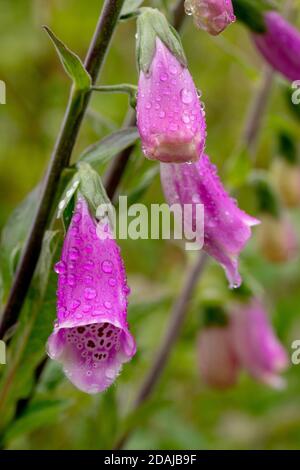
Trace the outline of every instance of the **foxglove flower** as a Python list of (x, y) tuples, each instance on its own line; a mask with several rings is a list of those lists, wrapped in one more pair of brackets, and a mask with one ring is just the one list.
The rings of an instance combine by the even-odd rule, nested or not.
[(198, 358), (200, 375), (202, 380), (210, 387), (220, 389), (225, 389), (235, 385), (240, 370), (238, 361), (232, 345), (230, 330), (227, 326), (207, 326), (199, 333), (198, 340)]
[(162, 14), (152, 9), (146, 9), (145, 13), (141, 14), (138, 19), (138, 54), (139, 74), (137, 105), (137, 124), (141, 139), (144, 153), (150, 159), (166, 162), (179, 162), (196, 161), (202, 155), (205, 145), (206, 133), (205, 114), (192, 78), (187, 68), (184, 53), (180, 41), (168, 24)]
[(204, 30), (213, 35), (218, 35), (230, 24), (235, 21), (235, 17), (231, 0), (185, 0), (185, 10), (188, 15), (192, 15), (195, 23), (197, 27)]
[(269, 213), (265, 213), (261, 215), (262, 223), (257, 232), (257, 239), (259, 248), (263, 256), (269, 261), (273, 263), (283, 263), (294, 259), (298, 253), (298, 242), (296, 233), (292, 224), (285, 214), (276, 217)]
[(251, 227), (259, 223), (259, 221), (238, 208), (236, 203), (225, 190), (216, 172), (216, 167), (212, 165), (207, 155), (203, 155), (199, 162), (192, 164), (161, 164), (161, 180), (166, 199), (169, 205), (180, 203), (183, 208), (185, 204), (204, 204), (204, 250), (221, 264), (225, 271), (231, 287), (238, 287), (241, 283), (241, 278), (238, 271), (238, 257), (251, 235)]
[(287, 21), (278, 13), (274, 11), (268, 11), (264, 15), (266, 30), (264, 33), (253, 35), (256, 46), (267, 62), (276, 70), (288, 79), (292, 81), (300, 80), (300, 56), (299, 52), (300, 48), (300, 32)]
[(254, 378), (275, 388), (282, 388), (284, 381), (280, 374), (288, 366), (288, 358), (286, 352), (275, 335), (266, 313), (264, 307), (260, 301), (252, 298), (248, 302), (239, 304), (233, 309), (231, 322), (232, 340), (238, 359), (241, 364)]
[(51, 358), (63, 364), (65, 374), (76, 387), (88, 393), (97, 393), (103, 391), (112, 384), (120, 371), (122, 363), (129, 361), (135, 353), (136, 349), (134, 340), (128, 329), (126, 317), (127, 311), (127, 298), (129, 291), (126, 281), (126, 275), (119, 248), (110, 233), (110, 227), (108, 222), (102, 229), (108, 234), (103, 237), (98, 236), (96, 230), (96, 223), (89, 211), (88, 205), (83, 198), (79, 198), (63, 246), (61, 259), (56, 265), (55, 269), (58, 274), (57, 309), (57, 320), (53, 332), (48, 341), (48, 352)]

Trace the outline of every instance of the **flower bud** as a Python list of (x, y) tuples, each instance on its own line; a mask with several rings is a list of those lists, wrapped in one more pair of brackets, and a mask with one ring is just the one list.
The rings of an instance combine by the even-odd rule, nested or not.
[(279, 14), (275, 11), (268, 11), (264, 14), (265, 30), (263, 33), (253, 34), (255, 44), (264, 58), (275, 70), (279, 72), (289, 80), (294, 81), (299, 80), (300, 74), (300, 57), (299, 53), (300, 47), (300, 32)]
[(286, 369), (288, 362), (287, 354), (277, 338), (268, 319), (267, 314), (261, 302), (254, 298), (248, 301), (249, 302), (236, 304), (232, 312), (231, 324), (232, 342), (235, 352), (240, 363), (254, 378), (275, 388), (282, 388), (284, 385), (284, 381), (280, 375), (281, 372)]
[(218, 35), (229, 25), (236, 20), (231, 0), (185, 0), (185, 10), (188, 15), (193, 15), (194, 22), (197, 27), (204, 30), (213, 35)]
[(137, 125), (141, 137), (143, 151), (148, 158), (165, 162), (186, 162), (196, 161), (202, 155), (205, 145), (206, 133), (205, 114), (201, 104), (192, 78), (187, 68), (184, 53), (179, 38), (168, 24), (163, 15), (155, 10), (146, 8), (138, 19), (138, 30), (137, 47), (138, 61), (140, 73), (138, 85), (137, 108)]

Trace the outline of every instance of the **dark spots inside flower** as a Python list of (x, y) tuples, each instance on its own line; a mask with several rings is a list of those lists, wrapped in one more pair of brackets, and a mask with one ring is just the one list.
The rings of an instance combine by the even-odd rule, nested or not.
[(99, 346), (102, 346), (104, 345), (104, 341), (102, 338), (99, 344), (101, 345)]
[(112, 334), (113, 333), (112, 330), (108, 330), (110, 331), (106, 332), (106, 337), (108, 337), (109, 338)]
[(78, 333), (81, 334), (85, 332), (85, 327), (81, 326), (82, 327), (78, 327), (77, 330)]
[(87, 347), (89, 348), (93, 348), (91, 349), (95, 348), (96, 345), (95, 345), (94, 341), (90, 339), (90, 340), (87, 341)]
[(106, 346), (107, 348), (111, 348), (110, 347), (112, 343), (110, 342), (108, 342)]

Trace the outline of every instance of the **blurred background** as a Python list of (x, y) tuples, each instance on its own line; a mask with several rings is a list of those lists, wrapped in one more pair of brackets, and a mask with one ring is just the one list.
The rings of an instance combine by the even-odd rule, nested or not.
[[(287, 387), (282, 391), (272, 390), (243, 374), (237, 386), (231, 390), (219, 392), (207, 388), (201, 381), (198, 370), (196, 341), (201, 319), (201, 306), (206, 300), (215, 299), (225, 303), (230, 296), (223, 270), (212, 260), (198, 285), (183, 331), (160, 382), (148, 403), (128, 419), (127, 414), (136, 390), (150, 364), (169, 316), (172, 303), (182, 285), (184, 271), (189, 259), (182, 246), (163, 240), (121, 241), (131, 292), (129, 311), (129, 323), (138, 343), (138, 352), (112, 387), (101, 396), (88, 396), (78, 391), (63, 377), (59, 364), (48, 364), (36, 393), (36, 401), (56, 400), (57, 406), (11, 428), (6, 438), (6, 447), (13, 449), (110, 449), (119, 431), (133, 422), (135, 429), (127, 444), (127, 448), (164, 449), (296, 449), (300, 448), (300, 365), (291, 365), (286, 375)], [(0, 106), (0, 229), (4, 226), (11, 212), (43, 176), (67, 102), (70, 84), (42, 27), (45, 23), (73, 50), (84, 57), (102, 5), (101, 0), (0, 0), (0, 38), (1, 44), (0, 77), (7, 85), (7, 104)], [(232, 25), (219, 37), (215, 38), (195, 29), (191, 18), (187, 17), (182, 33), (183, 42), (192, 75), (205, 103), (208, 131), (207, 152), (217, 165), (224, 184), (235, 193), (242, 208), (255, 215), (251, 194), (243, 186), (243, 179), (249, 169), (245, 169), (238, 156), (238, 150), (251, 102), (259, 86), (263, 71), (263, 63), (254, 47), (247, 29), (239, 23)], [(258, 251), (255, 235), (241, 256), (241, 272), (249, 274), (264, 291), (276, 332), (290, 355), (292, 342), (300, 337), (300, 274), (299, 257), (282, 265), (273, 265), (263, 259)], [(272, 92), (262, 127), (254, 165), (268, 170), (276, 153), (277, 134), (281, 129), (299, 137), (300, 121), (290, 108), (285, 91), (286, 82), (277, 75), (273, 81)], [(120, 127), (125, 117), (128, 105), (126, 95), (94, 95), (74, 153), (74, 160), (84, 148)], [(135, 20), (119, 24), (100, 80), (101, 84), (138, 83), (135, 59)], [(151, 166), (137, 148), (127, 170), (120, 192), (130, 193)], [(164, 201), (158, 174), (141, 199), (147, 204)], [(300, 207), (288, 211), (300, 239)], [(169, 2), (152, 1), (150, 5), (162, 8)], [(300, 15), (293, 15), (293, 22), (300, 28)]]

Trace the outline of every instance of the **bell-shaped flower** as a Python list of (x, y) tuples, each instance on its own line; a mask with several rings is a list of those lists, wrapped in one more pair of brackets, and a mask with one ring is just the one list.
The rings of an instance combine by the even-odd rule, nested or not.
[(97, 393), (103, 391), (113, 383), (120, 371), (123, 363), (129, 361), (135, 353), (136, 349), (135, 342), (129, 331), (127, 321), (127, 298), (129, 291), (126, 280), (126, 273), (120, 253), (120, 249), (111, 235), (109, 222), (97, 227), (95, 219), (91, 216), (87, 202), (81, 196), (78, 201), (69, 227), (64, 242), (60, 261), (56, 264), (55, 269), (58, 274), (57, 307), (57, 320), (54, 327), (54, 331), (48, 341), (48, 353), (50, 357), (62, 364), (66, 375), (73, 384), (81, 390), (90, 393)]
[(150, 159), (166, 162), (192, 162), (198, 160), (204, 151), (206, 136), (205, 112), (199, 98), (198, 93), (192, 78), (188, 70), (180, 41), (168, 24), (162, 14), (152, 9), (146, 9), (145, 13), (141, 14), (138, 20), (138, 53), (139, 73), (137, 104), (137, 125), (141, 138), (144, 154)]
[(185, 10), (188, 15), (193, 15), (194, 22), (197, 27), (206, 31), (212, 35), (218, 35), (230, 24), (235, 21), (235, 17), (231, 0), (185, 0)]
[(191, 164), (161, 164), (161, 182), (168, 205), (179, 203), (184, 209), (184, 204), (202, 204), (204, 208), (204, 250), (211, 256), (224, 268), (231, 287), (238, 287), (241, 283), (241, 278), (238, 269), (238, 257), (251, 236), (251, 226), (257, 225), (259, 221), (238, 208), (236, 203), (225, 190), (217, 174), (216, 166), (212, 165), (207, 155), (203, 155), (197, 163)]
[(274, 11), (267, 11), (264, 15), (264, 19), (266, 31), (262, 33), (253, 34), (254, 41), (258, 49), (264, 58), (275, 70), (279, 72), (289, 80), (294, 81), (299, 80), (300, 74), (300, 56), (299, 52), (300, 48), (300, 32), (278, 13)]
[(275, 388), (282, 388), (284, 385), (284, 381), (280, 374), (288, 367), (288, 357), (285, 350), (277, 338), (273, 330), (264, 307), (259, 300), (252, 298), (246, 302), (237, 304), (233, 309), (231, 321), (232, 343), (240, 363), (254, 378)]

